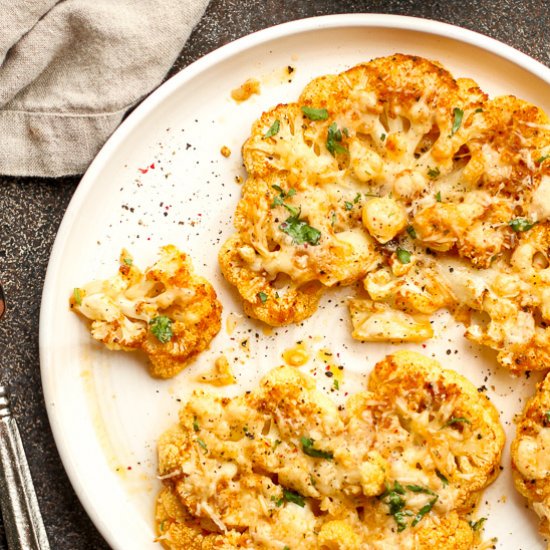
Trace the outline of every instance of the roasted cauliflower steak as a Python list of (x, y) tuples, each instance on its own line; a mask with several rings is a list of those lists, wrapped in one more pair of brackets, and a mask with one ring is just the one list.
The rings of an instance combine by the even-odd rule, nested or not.
[(159, 261), (143, 272), (134, 264), (132, 256), (125, 250), (121, 251), (119, 268), (116, 275), (110, 279), (93, 281), (79, 288), (75, 288), (70, 300), (71, 309), (91, 320), (90, 329), (93, 338), (102, 342), (111, 350), (142, 351), (148, 356), (150, 375), (159, 378), (170, 378), (180, 372), (197, 354), (206, 349), (221, 327), (221, 305), (211, 284), (205, 279), (195, 274), (189, 257), (171, 244), (161, 248)]
[(517, 422), (516, 436), (511, 446), (513, 475), (515, 487), (527, 500), (530, 506), (538, 516), (540, 521), (539, 527), (540, 531), (546, 538), (550, 538), (550, 378), (548, 374), (545, 379), (539, 383), (535, 394), (528, 400), (522, 413)]
[(460, 374), (442, 368), (437, 362), (415, 352), (397, 352), (376, 365), (365, 390), (349, 397), (345, 404), (339, 406), (317, 388), (314, 379), (287, 365), (271, 370), (260, 382), (259, 387), (231, 399), (196, 390), (180, 411), (179, 423), (161, 435), (158, 444), (158, 469), (164, 486), (157, 499), (156, 520), (158, 540), (169, 549), (252, 548), (279, 549), (285, 548), (350, 550), (395, 548), (417, 550), (436, 548), (470, 549), (483, 547), (479, 532), (467, 521), (483, 490), (496, 477), (505, 437), (496, 411), (491, 402)]
[[(223, 246), (218, 260), (226, 280), (237, 288), (247, 314), (274, 326), (298, 322), (314, 313), (321, 295), (330, 287), (362, 282), (368, 295), (355, 297), (350, 303), (354, 338), (366, 341), (418, 341), (432, 337), (428, 316), (441, 307), (449, 308), (467, 325), (466, 337), (497, 350), (500, 363), (515, 371), (539, 369), (548, 348), (547, 312), (539, 296), (548, 294), (548, 243), (536, 233), (547, 234), (550, 214), (550, 121), (542, 109), (510, 95), (491, 99), (469, 78), (454, 78), (441, 64), (414, 56), (397, 54), (360, 64), (340, 74), (318, 77), (306, 86), (296, 103), (275, 106), (256, 121), (242, 150), (247, 176), (234, 217), (236, 232)], [(440, 272), (439, 262), (446, 263), (455, 259), (472, 280), (490, 278), (474, 300)], [(501, 288), (501, 278), (508, 282), (519, 273), (522, 279), (513, 291)], [(509, 325), (521, 326), (519, 335), (510, 335)], [(491, 319), (487, 325), (476, 323), (476, 316)], [(495, 305), (505, 295), (505, 307)]]

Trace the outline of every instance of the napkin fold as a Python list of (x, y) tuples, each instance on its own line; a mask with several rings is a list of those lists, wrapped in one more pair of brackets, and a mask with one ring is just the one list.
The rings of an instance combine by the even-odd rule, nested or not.
[(207, 0), (0, 0), (0, 175), (55, 177), (82, 173), (128, 110), (160, 83), (176, 59), (192, 30), (206, 9)]

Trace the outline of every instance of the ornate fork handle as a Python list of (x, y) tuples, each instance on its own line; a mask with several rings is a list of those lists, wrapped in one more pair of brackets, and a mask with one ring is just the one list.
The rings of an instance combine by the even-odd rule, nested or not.
[(39, 508), (28, 465), (15, 419), (11, 416), (8, 397), (4, 387), (0, 385), (0, 502), (9, 550), (49, 550), (49, 544)]

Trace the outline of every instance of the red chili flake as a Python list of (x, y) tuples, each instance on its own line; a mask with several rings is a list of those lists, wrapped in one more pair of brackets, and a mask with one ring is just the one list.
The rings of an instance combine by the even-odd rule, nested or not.
[(153, 164), (150, 164), (149, 168), (154, 169), (155, 169), (155, 163), (151, 163)]
[(146, 174), (148, 172), (148, 168), (138, 168), (139, 172), (143, 174)]
[(132, 470), (132, 468), (133, 467), (129, 466), (128, 465), (127, 470)]

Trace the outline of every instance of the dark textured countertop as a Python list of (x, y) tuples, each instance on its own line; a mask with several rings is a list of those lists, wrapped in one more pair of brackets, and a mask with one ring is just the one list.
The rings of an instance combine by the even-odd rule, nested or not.
[[(10, 381), (14, 413), (17, 419), (28, 458), (52, 548), (76, 550), (108, 548), (81, 507), (66, 476), (54, 444), (45, 410), (39, 372), (38, 343), (38, 323), (42, 287), (51, 247), (60, 221), (80, 178), (44, 179), (0, 177), (0, 274), (9, 298), (10, 308), (6, 321), (0, 324), (0, 358), (4, 378)], [(373, 1), (331, 0), (213, 0), (170, 73), (174, 74), (201, 56), (224, 44), (254, 31), (291, 20), (326, 14), (360, 12), (401, 14), (440, 20), (474, 30), (502, 41), (550, 66), (550, 16), (547, 0), (500, 1), (468, 0), (453, 2), (446, 0), (377, 0)], [(0, 526), (0, 549), (7, 548), (3, 531)]]

